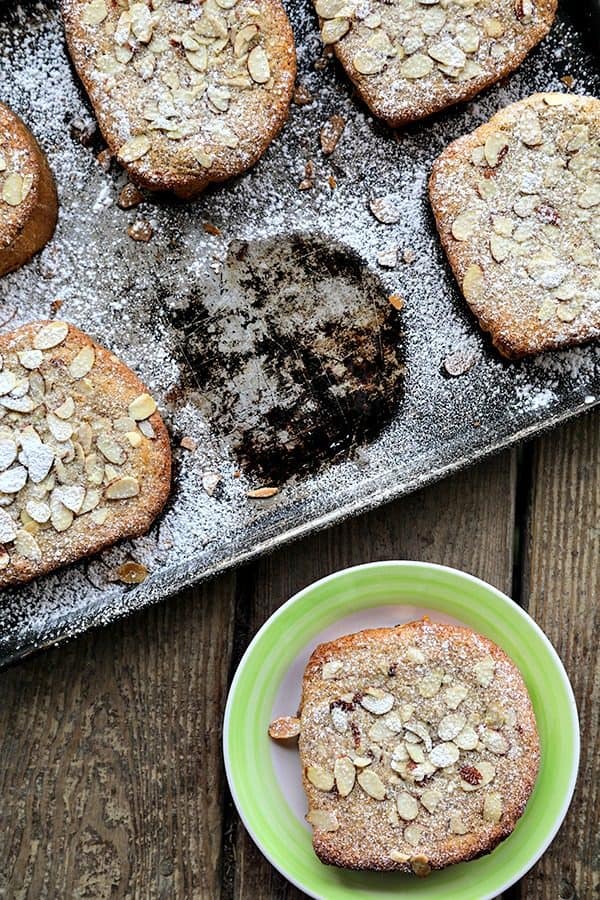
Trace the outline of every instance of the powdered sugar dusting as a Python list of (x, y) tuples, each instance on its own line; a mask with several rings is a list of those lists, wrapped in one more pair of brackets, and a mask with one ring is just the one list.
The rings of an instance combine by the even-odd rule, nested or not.
[[(88, 105), (69, 65), (57, 10), (35, 5), (2, 9), (0, 21), (0, 83), (4, 101), (27, 121), (45, 149), (57, 180), (61, 207), (56, 237), (32, 263), (0, 282), (4, 329), (51, 314), (53, 301), (61, 299), (60, 317), (75, 323), (117, 354), (141, 376), (159, 402), (173, 435), (176, 469), (173, 495), (165, 514), (146, 538), (119, 545), (101, 556), (4, 595), (0, 616), (4, 659), (111, 619), (303, 532), (416, 487), (512, 441), (592, 405), (586, 398), (600, 396), (600, 357), (597, 345), (513, 365), (501, 360), (475, 326), (446, 267), (426, 199), (426, 183), (432, 160), (455, 137), (473, 129), (503, 105), (536, 90), (562, 90), (561, 76), (577, 73), (576, 92), (598, 94), (600, 79), (575, 30), (563, 19), (513, 77), (474, 102), (395, 135), (366, 115), (333, 62), (315, 71), (313, 63), (321, 51), (315, 18), (307, 5), (294, 1), (288, 7), (298, 46), (300, 80), (315, 98), (312, 104), (292, 108), (289, 123), (258, 165), (246, 177), (211, 191), (189, 206), (158, 197), (126, 212), (115, 205), (125, 178), (119, 171), (103, 172), (92, 152), (69, 136), (72, 118), (92, 121)], [(406, 368), (403, 394), (392, 422), (370, 444), (317, 472), (287, 480), (272, 500), (249, 500), (245, 492), (265, 482), (248, 470), (236, 477), (240, 465), (225, 434), (214, 425), (220, 411), (206, 409), (196, 374), (190, 370), (182, 328), (174, 326), (176, 310), (190, 319), (198, 312), (199, 340), (208, 314), (202, 297), (218, 295), (223, 263), (232, 241), (256, 241), (294, 233), (331, 237), (359, 255), (382, 278), (381, 305), (387, 310), (387, 292), (403, 298), (401, 350)], [(109, 581), (114, 568), (129, 557), (150, 568), (148, 581), (133, 590)], [(346, 118), (344, 133), (333, 155), (326, 159), (319, 150), (319, 129), (334, 112)], [(397, 225), (380, 225), (368, 208), (369, 198), (394, 195), (402, 213)], [(460, 348), (477, 354), (476, 364), (465, 375), (449, 379), (442, 374), (443, 358)], [(150, 243), (134, 243), (126, 228), (137, 219), (149, 221), (155, 232)], [(400, 249), (395, 269), (377, 267), (377, 255), (392, 244)], [(231, 339), (209, 364), (225, 371), (236, 350)], [(200, 487), (204, 472), (219, 472), (222, 479), (212, 498)], [(308, 159), (314, 162), (314, 189), (298, 191)], [(183, 435), (199, 444), (194, 452), (178, 447)], [(205, 233), (202, 223), (218, 225), (221, 236)], [(265, 414), (272, 408), (261, 388)]]

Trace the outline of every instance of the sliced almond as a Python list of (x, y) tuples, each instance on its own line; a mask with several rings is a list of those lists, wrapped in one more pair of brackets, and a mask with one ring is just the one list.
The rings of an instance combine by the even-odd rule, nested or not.
[(330, 711), (333, 727), (339, 733), (343, 734), (347, 732), (349, 727), (348, 715), (345, 709), (340, 706), (333, 705)]
[(454, 739), (454, 743), (462, 750), (474, 750), (478, 743), (478, 736), (475, 730), (471, 726), (467, 725)]
[(490, 729), (486, 729), (481, 736), (481, 740), (485, 747), (493, 753), (499, 755), (507, 754), (509, 748), (509, 744), (505, 736), (500, 732)]
[(335, 813), (322, 810), (312, 810), (306, 815), (306, 820), (318, 831), (331, 832), (335, 832), (339, 827), (338, 819)]
[(506, 135), (501, 132), (492, 132), (488, 137), (484, 146), (484, 152), (486, 160), (489, 166), (494, 167), (498, 166), (509, 151), (509, 142)]
[(421, 53), (416, 53), (402, 61), (399, 67), (399, 73), (401, 77), (412, 80), (417, 80), (425, 77), (433, 71), (434, 65), (431, 58)]
[(13, 541), (17, 533), (17, 525), (11, 516), (4, 510), (0, 508), (0, 543), (3, 544)]
[(337, 674), (341, 671), (343, 667), (343, 663), (339, 660), (331, 660), (323, 664), (321, 672), (322, 672), (322, 678), (325, 680), (330, 680), (335, 678)]
[(345, 797), (349, 795), (354, 787), (356, 776), (356, 770), (352, 760), (348, 757), (341, 757), (336, 760), (334, 766), (334, 772), (335, 782), (338, 793), (341, 797)]
[(466, 717), (458, 713), (453, 713), (443, 717), (438, 726), (438, 735), (442, 741), (452, 741), (463, 729), (466, 723)]
[(380, 689), (374, 688), (367, 688), (360, 700), (360, 703), (363, 708), (375, 715), (382, 715), (389, 712), (392, 708), (395, 701), (394, 696)]
[(443, 696), (445, 704), (452, 710), (458, 709), (458, 707), (468, 695), (468, 687), (461, 683), (450, 684), (445, 690)]
[(95, 360), (95, 350), (93, 346), (89, 345), (83, 347), (74, 357), (69, 366), (69, 373), (73, 379), (80, 379), (87, 375), (93, 367)]
[(310, 783), (319, 790), (326, 791), (332, 791), (334, 784), (334, 774), (318, 766), (309, 766), (306, 770), (306, 776)]
[(414, 847), (418, 846), (423, 840), (425, 831), (420, 825), (408, 825), (404, 831), (404, 837), (407, 843)]
[(119, 148), (117, 155), (119, 159), (126, 163), (134, 162), (145, 156), (150, 150), (152, 145), (150, 137), (146, 134), (140, 134), (133, 137)]
[(38, 368), (43, 361), (43, 353), (39, 350), (26, 350), (24, 351), (19, 351), (17, 355), (20, 363), (23, 367), (29, 370), (34, 370)]
[(443, 673), (439, 671), (432, 671), (427, 673), (419, 683), (418, 688), (419, 694), (424, 698), (431, 698), (437, 695), (442, 685), (442, 681)]
[(450, 820), (450, 833), (458, 835), (463, 835), (469, 833), (470, 830), (459, 815), (453, 815)]
[(478, 226), (480, 218), (480, 209), (471, 207), (465, 210), (458, 215), (453, 221), (451, 230), (454, 238), (460, 241), (465, 241), (472, 237)]
[(157, 408), (157, 404), (149, 394), (145, 393), (139, 396), (129, 404), (128, 412), (131, 419), (135, 421), (139, 421), (147, 419), (155, 413)]
[(0, 473), (0, 493), (5, 494), (17, 494), (23, 487), (27, 480), (27, 469), (19, 465)]
[(410, 794), (404, 791), (398, 794), (396, 799), (397, 809), (400, 816), (404, 821), (413, 821), (418, 815), (418, 804), (416, 799)]
[(20, 529), (17, 533), (14, 539), (14, 547), (17, 554), (31, 561), (40, 561), (42, 557), (40, 546), (32, 535), (26, 529)]
[(86, 3), (83, 9), (81, 17), (84, 24), (92, 26), (102, 23), (106, 19), (108, 12), (106, 5), (105, 0), (90, 0), (90, 2)]
[(270, 723), (268, 731), (270, 737), (279, 741), (289, 740), (298, 737), (300, 733), (300, 718), (289, 716), (283, 716), (275, 719)]
[(389, 854), (391, 860), (397, 863), (404, 864), (409, 862), (410, 856), (395, 849), (391, 849)]
[(500, 794), (496, 792), (493, 792), (486, 795), (484, 799), (483, 810), (483, 819), (487, 822), (496, 823), (501, 820), (503, 809), (502, 798)]
[(126, 476), (111, 482), (107, 487), (105, 491), (105, 498), (112, 500), (128, 499), (138, 495), (140, 490), (139, 483), (135, 477), (130, 476)]
[(324, 22), (321, 31), (321, 39), (325, 45), (331, 45), (336, 43), (346, 35), (350, 29), (350, 20), (343, 18), (334, 18)]
[(100, 434), (97, 439), (97, 444), (98, 448), (104, 457), (111, 463), (115, 465), (121, 465), (125, 462), (126, 456), (123, 450), (117, 441), (105, 434)]
[(463, 778), (460, 783), (461, 788), (465, 791), (470, 792), (477, 790), (487, 785), (494, 779), (496, 772), (495, 766), (487, 761), (483, 760), (470, 767), (476, 771), (479, 779), (472, 779), (468, 781)]
[(364, 75), (373, 75), (382, 71), (386, 64), (385, 55), (365, 49), (357, 51), (352, 60), (353, 66), (358, 73)]
[(473, 668), (476, 679), (479, 684), (484, 687), (489, 687), (493, 681), (495, 670), (495, 660), (490, 655), (477, 662)]
[(34, 349), (39, 350), (46, 350), (54, 348), (63, 342), (67, 336), (69, 331), (69, 327), (67, 323), (59, 321), (53, 321), (42, 327), (34, 337), (33, 342)]
[(72, 417), (75, 411), (75, 405), (72, 397), (67, 397), (59, 407), (54, 410), (54, 415), (63, 420), (66, 420)]
[(374, 799), (380, 801), (385, 799), (386, 795), (386, 789), (381, 779), (375, 772), (370, 769), (364, 769), (357, 774), (358, 782), (365, 793)]
[(458, 761), (460, 755), (458, 747), (452, 742), (443, 742), (433, 747), (429, 757), (432, 764), (439, 768), (446, 768)]
[(433, 789), (429, 789), (424, 791), (420, 798), (421, 803), (427, 811), (433, 814), (441, 801), (443, 796), (440, 791)]

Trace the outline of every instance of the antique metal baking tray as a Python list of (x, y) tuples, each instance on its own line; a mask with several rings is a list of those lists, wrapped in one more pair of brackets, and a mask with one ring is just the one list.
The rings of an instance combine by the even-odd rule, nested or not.
[[(59, 14), (54, 4), (3, 4), (0, 10), (0, 97), (25, 118), (45, 148), (58, 182), (61, 211), (56, 237), (36, 260), (0, 283), (0, 323), (5, 330), (31, 319), (56, 314), (74, 322), (112, 349), (140, 374), (159, 400), (174, 438), (175, 472), (171, 502), (150, 534), (17, 590), (5, 591), (0, 599), (0, 665), (122, 615), (306, 533), (410, 491), (578, 413), (600, 401), (600, 351), (597, 344), (516, 364), (503, 361), (481, 334), (460, 297), (440, 249), (426, 198), (426, 183), (432, 160), (448, 142), (484, 121), (501, 106), (539, 89), (599, 94), (599, 68), (564, 3), (551, 34), (515, 74), (474, 101), (396, 134), (369, 118), (335, 64), (323, 58), (309, 0), (290, 0), (288, 7), (298, 45), (299, 81), (312, 94), (312, 104), (293, 106), (287, 126), (253, 171), (187, 205), (157, 196), (133, 210), (120, 210), (115, 200), (126, 179), (114, 166), (107, 173), (95, 158), (103, 147), (87, 102), (66, 55)], [(320, 151), (319, 130), (332, 115), (344, 117), (345, 129), (335, 152), (327, 158)], [(144, 583), (132, 588), (114, 581), (115, 568), (127, 558), (143, 563), (150, 572)], [(384, 196), (399, 213), (399, 221), (385, 226), (373, 216), (368, 201)], [(154, 234), (148, 243), (132, 241), (127, 228), (138, 219), (150, 224)], [(280, 489), (272, 499), (249, 499), (247, 491), (272, 484)], [(397, 267), (388, 269), (377, 262), (390, 248), (399, 247)], [(402, 312), (387, 301), (390, 294), (404, 299)], [(309, 160), (308, 178), (313, 188), (299, 190)], [(444, 362), (451, 370), (471, 369), (449, 378)]]

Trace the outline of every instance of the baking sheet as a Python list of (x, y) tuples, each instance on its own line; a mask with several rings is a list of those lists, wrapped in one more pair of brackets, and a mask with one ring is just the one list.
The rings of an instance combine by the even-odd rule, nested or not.
[[(538, 90), (568, 90), (599, 95), (600, 73), (564, 3), (551, 34), (514, 75), (469, 103), (396, 134), (374, 121), (353, 97), (346, 78), (334, 62), (322, 57), (316, 22), (307, 0), (287, 3), (298, 46), (299, 82), (311, 92), (313, 103), (292, 107), (289, 124), (251, 173), (186, 205), (161, 196), (125, 212), (115, 202), (126, 177), (114, 166), (106, 173), (95, 158), (104, 145), (93, 129), (93, 115), (67, 58), (58, 11), (54, 4), (3, 4), (0, 9), (0, 96), (29, 123), (46, 151), (57, 179), (61, 209), (56, 238), (31, 264), (0, 281), (0, 322), (5, 330), (31, 319), (55, 315), (74, 322), (111, 349), (142, 376), (159, 402), (174, 439), (175, 473), (171, 502), (149, 534), (19, 589), (4, 591), (0, 601), (0, 665), (124, 614), (308, 532), (408, 492), (600, 402), (600, 350), (597, 344), (514, 364), (501, 360), (480, 332), (459, 295), (441, 251), (426, 200), (426, 182), (433, 158), (453, 139), (483, 122), (502, 106)], [(342, 116), (346, 125), (337, 149), (328, 159), (320, 152), (319, 131), (332, 114)], [(131, 558), (148, 567), (148, 579), (134, 588), (115, 582), (115, 567)], [(368, 201), (385, 196), (400, 212), (399, 222), (384, 226), (373, 217)], [(471, 370), (449, 378), (442, 363), (458, 351), (473, 361)], [(151, 226), (154, 235), (148, 243), (132, 241), (127, 228), (140, 219)], [(393, 270), (377, 264), (379, 255), (397, 246), (399, 263)], [(249, 499), (247, 492), (267, 485), (280, 488), (272, 499)], [(308, 160), (314, 165), (313, 188), (300, 191)], [(401, 313), (387, 301), (393, 293), (405, 302)]]

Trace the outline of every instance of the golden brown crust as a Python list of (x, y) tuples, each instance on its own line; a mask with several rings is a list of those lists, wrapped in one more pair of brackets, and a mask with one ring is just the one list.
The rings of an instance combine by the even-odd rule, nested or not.
[[(600, 305), (598, 294), (600, 231), (598, 224), (598, 202), (587, 207), (595, 198), (580, 200), (585, 191), (599, 190), (597, 167), (600, 163), (600, 101), (592, 97), (548, 93), (536, 94), (500, 110), (490, 121), (450, 144), (434, 163), (429, 185), (429, 195), (442, 245), (467, 302), (498, 350), (507, 357), (518, 358), (546, 350), (570, 347), (600, 336)], [(473, 160), (497, 134), (506, 139), (506, 149), (495, 167)], [(464, 228), (461, 240), (460, 224), (473, 211), (473, 228)], [(455, 236), (457, 219), (459, 223), (459, 237)], [(522, 134), (531, 145), (523, 144)]]
[[(556, 13), (557, 0), (536, 0), (529, 15), (528, 0), (506, 0), (449, 6), (444, 14), (440, 6), (434, 5), (433, 14), (447, 17), (437, 30), (423, 31), (420, 26), (424, 16), (432, 16), (432, 4), (414, 3), (412, 7), (404, 3), (370, 0), (367, 7), (352, 0), (314, 0), (317, 12), (327, 11), (327, 17), (319, 15), (322, 28), (335, 10), (334, 3), (338, 2), (341, 10), (336, 12), (336, 21), (348, 20), (352, 28), (333, 44), (335, 52), (362, 99), (373, 114), (394, 128), (428, 116), (456, 103), (467, 101), (517, 68), (529, 52), (549, 31)], [(446, 41), (453, 45), (451, 55), (458, 48), (458, 65), (443, 69), (427, 53)], [(354, 62), (358, 52), (380, 53), (381, 69), (372, 74), (360, 74)], [(475, 27), (479, 35), (478, 47), (465, 51), (469, 44), (464, 40), (456, 40), (457, 27)], [(407, 77), (403, 74), (410, 59), (418, 59), (424, 73), (421, 77)], [(491, 20), (500, 33), (487, 34), (485, 28)], [(380, 17), (381, 25), (368, 24), (370, 16)], [(391, 44), (386, 47), (387, 41), (382, 32), (390, 38)], [(323, 39), (328, 42), (326, 30)]]
[[(0, 337), (0, 353), (3, 359), (1, 377), (11, 372), (32, 383), (28, 395), (35, 396), (36, 405), (33, 411), (23, 413), (4, 408), (0, 424), (0, 442), (3, 451), (14, 440), (20, 455), (7, 465), (0, 452), (1, 477), (12, 470), (29, 467), (29, 476), (24, 487), (17, 493), (0, 493), (0, 515), (11, 515), (19, 531), (29, 530), (39, 549), (39, 558), (28, 558), (19, 553), (17, 543), (6, 542), (1, 553), (0, 588), (24, 582), (104, 549), (119, 540), (144, 534), (163, 507), (169, 495), (171, 479), (171, 454), (168, 433), (158, 411), (138, 422), (152, 437), (141, 434), (137, 425), (132, 431), (136, 446), (132, 445), (119, 419), (126, 420), (130, 403), (147, 392), (143, 383), (124, 363), (70, 323), (67, 337), (59, 345), (44, 351), (44, 361), (34, 369), (20, 365), (17, 353), (32, 348), (35, 337), (48, 322), (33, 322)], [(64, 515), (61, 503), (53, 504), (54, 492), (65, 484), (85, 487), (87, 504), (90, 488), (97, 490), (101, 498), (89, 512), (75, 515), (65, 531), (54, 528), (55, 504)], [(32, 424), (43, 442), (56, 452), (47, 478), (40, 483), (33, 483), (26, 448), (20, 436)], [(74, 428), (71, 439), (58, 443), (48, 429), (47, 415), (70, 397), (74, 400), (75, 411), (65, 422)], [(94, 354), (93, 367), (84, 378), (72, 378), (68, 367), (83, 348), (93, 348)], [(139, 490), (135, 496), (108, 500), (107, 485), (125, 476), (137, 482)], [(100, 436), (109, 436), (122, 450), (124, 462), (112, 464), (112, 472), (97, 443)], [(52, 519), (39, 526), (23, 510), (31, 500), (52, 507)], [(81, 423), (88, 423), (95, 434), (88, 445), (80, 428)], [(100, 480), (93, 475), (89, 461), (92, 454), (96, 454), (95, 466)], [(39, 375), (44, 379), (46, 393), (39, 399)], [(5, 518), (0, 524), (2, 529), (8, 527)], [(0, 404), (11, 395), (2, 394)], [(57, 462), (64, 451), (61, 468)]]
[[(151, 12), (154, 24), (151, 41), (141, 41), (132, 34), (125, 43), (115, 44), (115, 35), (124, 7), (109, 5), (104, 19), (98, 24), (85, 23), (86, 10), (93, 5), (87, 0), (63, 0), (62, 7), (67, 42), (73, 62), (93, 105), (102, 132), (111, 151), (136, 182), (152, 190), (167, 190), (188, 199), (203, 191), (210, 183), (221, 182), (244, 172), (258, 161), (287, 120), (296, 72), (296, 57), (292, 30), (280, 0), (239, 0), (233, 3), (208, 0), (199, 9), (198, 5), (165, 0)], [(210, 44), (207, 71), (199, 73), (188, 61), (190, 56), (180, 41), (213, 11), (230, 42), (213, 58)], [(265, 50), (271, 75), (266, 83), (257, 83), (248, 75), (248, 49), (258, 45)], [(260, 28), (237, 58), (233, 53), (233, 43), (243, 27), (255, 24)], [(148, 136), (151, 147), (140, 159), (130, 160), (128, 149), (131, 138)], [(227, 108), (217, 109), (208, 96), (214, 87), (231, 93), (230, 100), (218, 101)], [(136, 62), (152, 57), (153, 74), (142, 77), (134, 68)], [(132, 60), (122, 64), (115, 60), (114, 53), (133, 50)], [(158, 102), (161, 110), (152, 123), (144, 113)], [(231, 72), (249, 83), (242, 87), (234, 86), (227, 80)], [(182, 136), (170, 140), (175, 124)]]
[[(399, 870), (421, 874), (488, 853), (514, 829), (534, 786), (539, 764), (539, 744), (533, 709), (518, 669), (496, 644), (466, 628), (423, 620), (392, 628), (374, 629), (345, 636), (316, 648), (306, 668), (303, 684), (299, 748), (303, 767), (303, 783), (309, 806), (308, 820), (314, 823), (313, 847), (323, 863), (352, 869)], [(354, 785), (346, 795), (348, 784), (338, 781), (340, 759), (356, 761)], [(358, 781), (369, 771), (377, 777), (374, 784)], [(440, 767), (450, 749), (458, 761)], [(461, 731), (450, 740), (444, 730), (461, 726)]]
[(54, 233), (58, 212), (58, 204), (55, 184), (45, 156), (34, 137), (19, 117), (6, 106), (0, 102), (0, 276), (12, 271), (25, 263), (47, 243)]

